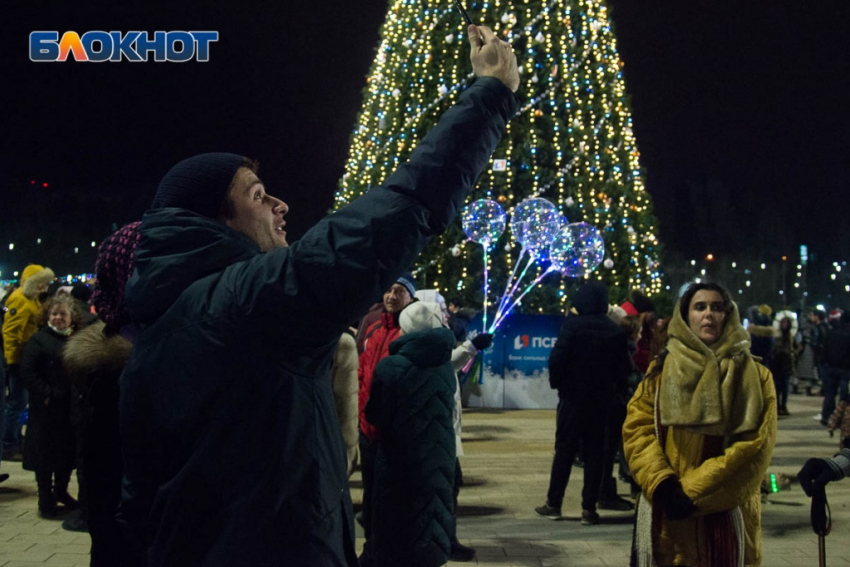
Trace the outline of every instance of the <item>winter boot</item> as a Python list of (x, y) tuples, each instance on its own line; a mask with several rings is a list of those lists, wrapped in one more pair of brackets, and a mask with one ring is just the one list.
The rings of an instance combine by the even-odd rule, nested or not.
[(56, 499), (52, 491), (48, 488), (39, 488), (38, 507), (39, 515), (43, 518), (54, 518), (57, 514), (57, 510)]
[(452, 539), (451, 546), (450, 559), (453, 561), (462, 562), (466, 562), (474, 560), (477, 553), (475, 549), (461, 544), (457, 539)]
[(628, 511), (634, 509), (634, 505), (630, 501), (620, 497), (617, 493), (617, 489), (616, 480), (612, 477), (603, 480), (602, 487), (597, 505), (599, 509), (619, 511)]
[(68, 487), (70, 479), (70, 473), (69, 471), (66, 479), (64, 475), (56, 474), (56, 483), (54, 491), (55, 497), (55, 501), (62, 505), (69, 510), (74, 510), (80, 507), (77, 500), (70, 495), (68, 491)]

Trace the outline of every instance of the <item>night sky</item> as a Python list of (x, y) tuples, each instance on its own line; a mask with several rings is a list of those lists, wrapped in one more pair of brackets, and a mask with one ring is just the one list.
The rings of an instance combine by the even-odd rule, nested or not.
[[(151, 199), (159, 178), (178, 160), (205, 151), (230, 151), (258, 158), (268, 191), (288, 202), (291, 241), (324, 215), (343, 169), (347, 147), (387, 4), (378, 0), (310, 0), (220, 2), (215, 10), (201, 2), (38, 2), (7, 0), (0, 9), (2, 40), (2, 151), (0, 155), (0, 228), (5, 236), (26, 208), (30, 225), (74, 226), (84, 221), (93, 240), (103, 239), (111, 225), (137, 220)], [(803, 242), (830, 261), (850, 257), (850, 238), (841, 236), (847, 228), (850, 163), (850, 114), (847, 107), (850, 76), (850, 2), (819, 1), (809, 7), (797, 2), (641, 2), (617, 0), (610, 3), (628, 90), (632, 97), (635, 133), (666, 248), (687, 255), (731, 253), (769, 256), (789, 252)], [(220, 41), (212, 45), (210, 63), (31, 63), (28, 57), (28, 34), (34, 30), (183, 30), (219, 30)], [(111, 201), (96, 214), (67, 205), (71, 195), (96, 195)], [(5, 243), (0, 243), (0, 266), (9, 261)]]

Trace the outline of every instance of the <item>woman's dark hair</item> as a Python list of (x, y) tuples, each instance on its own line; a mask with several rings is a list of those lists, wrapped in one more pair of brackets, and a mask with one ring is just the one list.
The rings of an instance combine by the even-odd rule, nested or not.
[(722, 286), (716, 283), (705, 282), (693, 283), (684, 291), (680, 300), (680, 314), (687, 323), (690, 304), (695, 294), (699, 291), (705, 290), (710, 291), (715, 291), (721, 295), (724, 305), (724, 311), (727, 316), (733, 312), (733, 304), (730, 293)]
[[(688, 321), (690, 303), (697, 292), (703, 290), (714, 291), (720, 294), (724, 305), (724, 311), (728, 317), (734, 310), (732, 298), (727, 289), (719, 284), (711, 282), (691, 283), (682, 294), (679, 303), (679, 307), (680, 313), (684, 321)], [(667, 335), (665, 326), (665, 332), (660, 334), (664, 334), (664, 346), (654, 359), (656, 363), (651, 373), (648, 373), (646, 377), (650, 379), (660, 375), (668, 352), (666, 345)]]

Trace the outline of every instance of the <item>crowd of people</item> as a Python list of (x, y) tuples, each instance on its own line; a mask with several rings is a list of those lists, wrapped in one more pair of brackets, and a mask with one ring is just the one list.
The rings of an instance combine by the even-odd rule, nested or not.
[[(519, 79), (515, 54), (486, 27), (469, 26), (471, 58), (477, 80), (419, 144), (408, 162), (354, 203), (322, 220), (291, 247), (286, 238), (287, 203), (268, 194), (253, 160), (231, 153), (205, 153), (179, 162), (164, 177), (144, 219), (115, 231), (99, 248), (94, 288), (49, 289), (55, 274), (39, 264), (25, 267), (19, 287), (5, 298), (3, 329), (3, 454), (35, 472), (39, 514), (50, 519), (62, 509), (81, 511), (67, 527), (90, 532), (92, 566), (283, 565), (434, 567), (475, 558), (475, 550), (458, 542), (457, 498), (463, 484), (459, 371), (493, 342), (492, 334), (467, 334), (468, 314), (450, 306), (436, 290), (418, 290), (408, 269), (427, 242), (452, 222), (516, 111)], [(558, 392), (555, 450), (548, 492), (537, 514), (558, 520), (573, 466), (584, 466), (581, 524), (597, 525), (600, 510), (635, 511), (634, 565), (756, 565), (760, 563), (760, 489), (794, 376), (809, 390), (822, 383), (822, 424), (846, 437), (850, 428), (850, 312), (831, 322), (819, 311), (798, 331), (796, 318), (761, 305), (750, 314), (748, 326), (725, 287), (700, 282), (683, 289), (670, 318), (657, 319), (653, 301), (636, 291), (621, 305), (609, 305), (609, 291), (600, 283), (585, 283), (576, 293), (549, 360), (549, 385)], [(850, 449), (845, 443), (833, 459), (811, 459), (799, 474), (807, 495), (848, 473)], [(349, 477), (357, 466), (362, 471), (364, 548), (356, 554)], [(637, 505), (617, 493), (616, 463), (620, 478), (630, 483)], [(67, 490), (76, 467), (80, 491), (76, 499)]]

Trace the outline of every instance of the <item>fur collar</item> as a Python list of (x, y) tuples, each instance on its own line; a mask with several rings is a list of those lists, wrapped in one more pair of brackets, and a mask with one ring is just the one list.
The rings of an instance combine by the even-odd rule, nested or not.
[(95, 373), (120, 373), (126, 365), (131, 351), (131, 343), (119, 335), (108, 337), (102, 334), (105, 326), (103, 322), (97, 321), (71, 336), (67, 341), (64, 352), (64, 366), (74, 382), (79, 384), (86, 381), (87, 377)]
[(723, 335), (715, 345), (707, 346), (692, 332), (682, 317), (678, 302), (668, 329), (669, 339), (667, 345), (669, 353), (665, 360), (660, 385), (660, 420), (662, 425), (684, 426), (699, 434), (723, 436), (758, 430), (764, 406), (759, 370), (750, 353), (750, 339), (740, 322), (737, 306), (733, 304), (733, 310), (727, 318)]
[(22, 294), (29, 299), (36, 299), (39, 294), (39, 289), (42, 285), (50, 283), (55, 277), (54, 272), (49, 268), (42, 268), (42, 269), (29, 276), (22, 284), (21, 289)]

